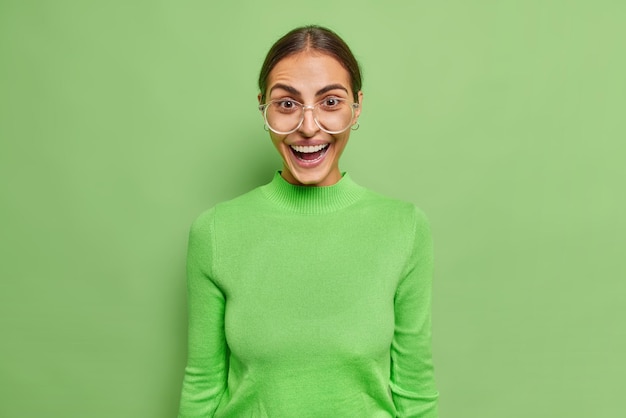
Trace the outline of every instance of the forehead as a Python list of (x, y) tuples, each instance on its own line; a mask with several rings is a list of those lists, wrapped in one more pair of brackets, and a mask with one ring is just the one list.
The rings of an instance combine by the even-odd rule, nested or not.
[(313, 92), (332, 84), (342, 84), (351, 94), (351, 86), (349, 73), (335, 57), (320, 53), (305, 51), (285, 58), (278, 62), (268, 75), (268, 90), (271, 90), (272, 86), (278, 83), (286, 84), (295, 88), (304, 94)]

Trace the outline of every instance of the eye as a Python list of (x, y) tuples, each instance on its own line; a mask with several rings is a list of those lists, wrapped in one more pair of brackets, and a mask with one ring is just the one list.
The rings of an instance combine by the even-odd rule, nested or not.
[(299, 103), (295, 101), (290, 99), (281, 99), (274, 102), (276, 107), (282, 112), (291, 112), (297, 109)]
[(336, 109), (341, 106), (343, 100), (339, 98), (330, 96), (324, 99), (320, 102), (321, 106), (324, 110), (331, 110)]

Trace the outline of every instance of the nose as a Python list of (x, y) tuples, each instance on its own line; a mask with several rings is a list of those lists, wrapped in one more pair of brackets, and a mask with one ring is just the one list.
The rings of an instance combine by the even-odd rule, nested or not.
[(319, 127), (314, 119), (314, 111), (313, 107), (303, 107), (303, 120), (301, 125), (299, 129), (300, 133), (305, 137), (311, 137), (315, 135), (319, 131)]

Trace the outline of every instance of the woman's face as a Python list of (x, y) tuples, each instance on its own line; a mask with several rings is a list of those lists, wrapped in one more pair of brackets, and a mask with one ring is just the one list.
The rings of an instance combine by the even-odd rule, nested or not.
[[(282, 177), (290, 183), (298, 185), (317, 186), (326, 186), (333, 185), (341, 179), (341, 173), (338, 165), (340, 157), (348, 141), (351, 130), (349, 128), (339, 134), (330, 134), (320, 129), (314, 120), (312, 110), (305, 110), (303, 122), (297, 130), (289, 134), (280, 134), (270, 131), (270, 136), (283, 161)], [(349, 73), (335, 58), (315, 51), (306, 51), (285, 58), (278, 62), (268, 75), (266, 103), (278, 99), (290, 99), (306, 105), (313, 105), (329, 97), (345, 98), (349, 103), (353, 102), (353, 95)], [(354, 117), (350, 126), (356, 122), (360, 113), (360, 107), (354, 110)], [(319, 151), (305, 153), (297, 151), (313, 151), (322, 146), (326, 146)], [(358, 97), (360, 104), (363, 98), (360, 91)], [(263, 99), (259, 96), (259, 102)]]

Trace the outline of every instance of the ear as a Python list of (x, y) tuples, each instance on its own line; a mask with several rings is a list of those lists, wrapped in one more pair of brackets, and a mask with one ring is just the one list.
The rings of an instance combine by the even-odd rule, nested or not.
[(257, 97), (259, 105), (263, 104), (262, 101), (263, 98), (262, 93), (259, 92), (258, 96)]
[(356, 123), (360, 114), (362, 109), (363, 99), (363, 92), (361, 91), (360, 90), (357, 94), (359, 106), (355, 111), (354, 122)]

